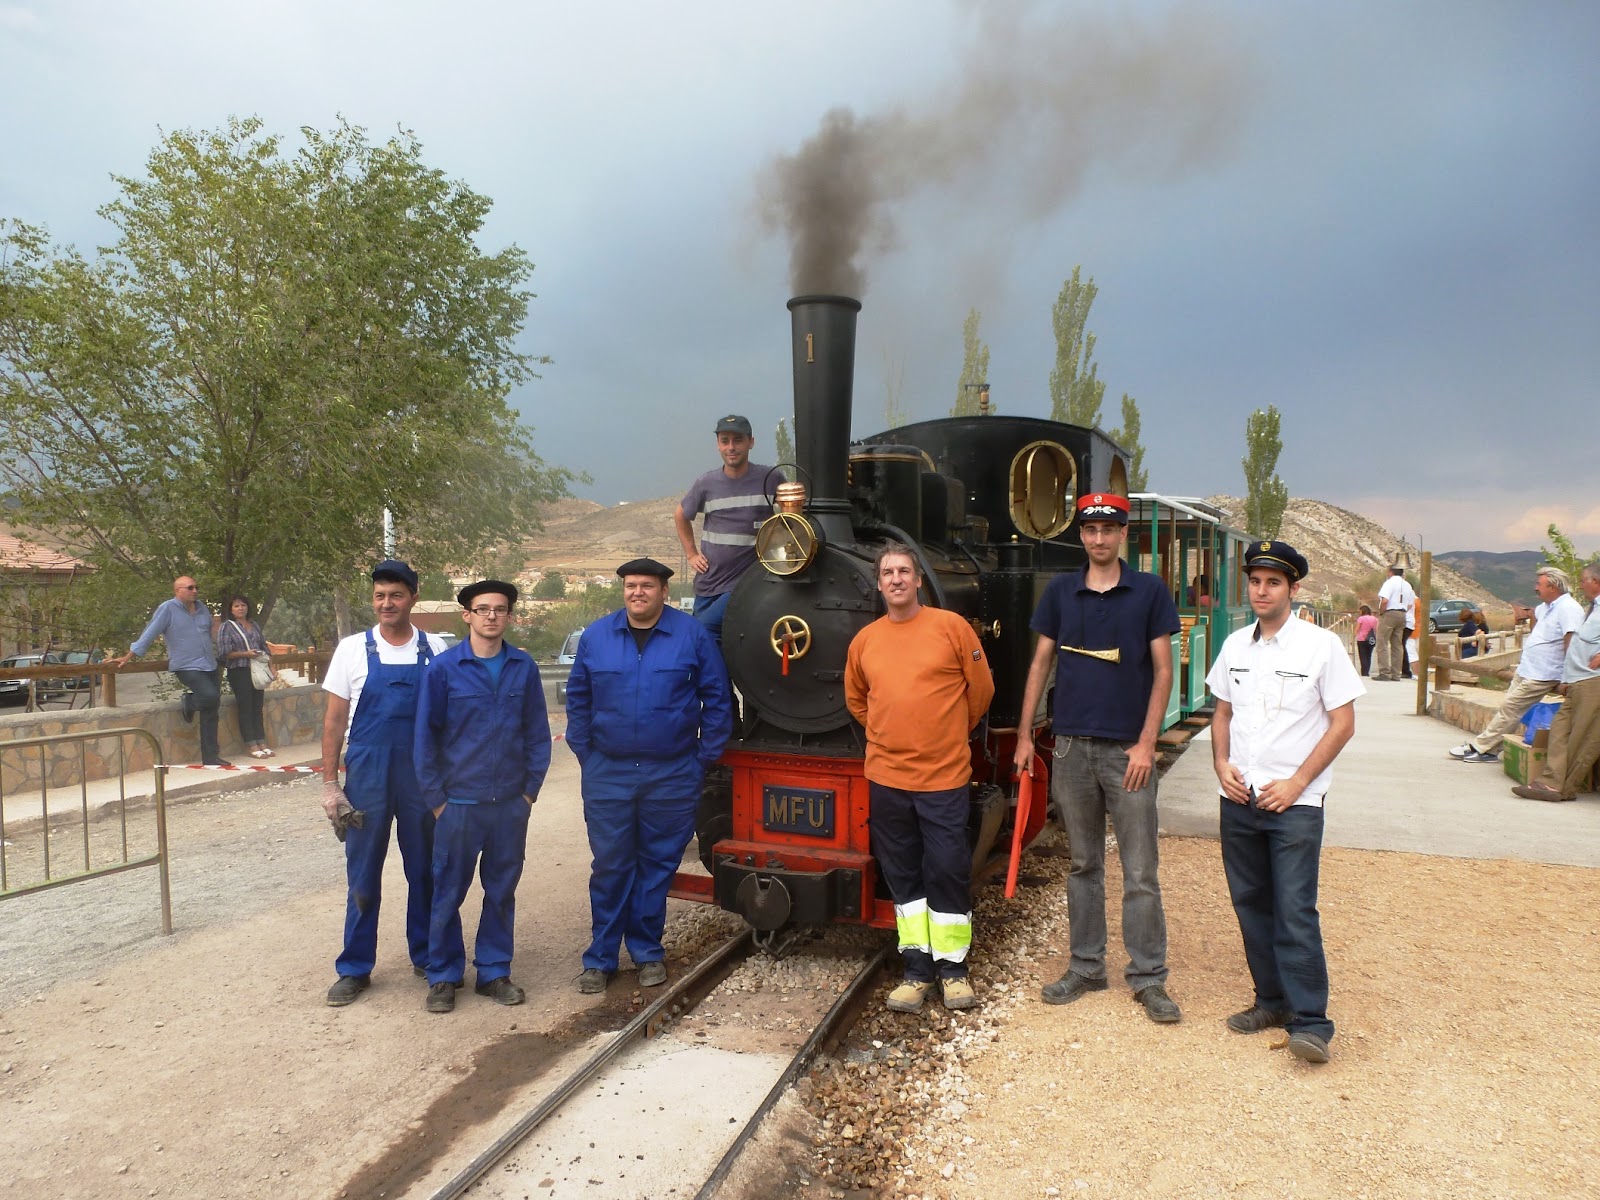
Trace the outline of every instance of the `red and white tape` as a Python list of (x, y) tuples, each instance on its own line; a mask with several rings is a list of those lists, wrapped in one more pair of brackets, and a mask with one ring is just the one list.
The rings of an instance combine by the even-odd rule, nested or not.
[(235, 764), (231, 765), (203, 764), (173, 764), (159, 764), (159, 769), (168, 770), (186, 769), (210, 771), (243, 772), (321, 773), (320, 764), (300, 765), (261, 765)]

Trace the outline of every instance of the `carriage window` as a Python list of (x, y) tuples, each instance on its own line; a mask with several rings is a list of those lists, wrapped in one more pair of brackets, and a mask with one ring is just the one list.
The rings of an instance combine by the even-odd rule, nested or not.
[(1025, 446), (1014, 458), (1010, 470), (1010, 510), (1012, 519), (1018, 531), (1029, 538), (1043, 539), (1057, 536), (1070, 526), (1075, 509), (1076, 495), (1076, 466), (1071, 454), (1060, 444), (1049, 441), (1038, 441)]

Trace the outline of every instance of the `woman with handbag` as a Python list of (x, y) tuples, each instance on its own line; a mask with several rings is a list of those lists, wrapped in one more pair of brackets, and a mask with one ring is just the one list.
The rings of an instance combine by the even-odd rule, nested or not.
[(229, 599), (228, 616), (219, 624), (216, 637), (219, 658), (224, 663), (229, 684), (235, 696), (241, 738), (253, 758), (272, 758), (275, 754), (266, 744), (263, 717), (263, 693), (275, 677), (262, 631), (253, 619), (251, 602), (244, 595), (234, 595)]
[(1355, 622), (1355, 637), (1360, 663), (1360, 674), (1367, 677), (1370, 673), (1371, 661), (1375, 645), (1378, 620), (1369, 605), (1361, 604), (1360, 613)]

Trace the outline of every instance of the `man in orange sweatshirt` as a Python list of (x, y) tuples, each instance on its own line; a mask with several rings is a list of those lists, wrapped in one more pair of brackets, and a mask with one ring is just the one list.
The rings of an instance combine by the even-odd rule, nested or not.
[(877, 581), (887, 614), (859, 632), (849, 647), (845, 676), (847, 706), (866, 731), (865, 773), (870, 791), (872, 848), (894, 901), (905, 979), (886, 1000), (891, 1010), (917, 1012), (937, 980), (946, 1008), (972, 1008), (978, 1000), (967, 978), (966, 960), (971, 943), (970, 878), (971, 851), (966, 836), (971, 768), (970, 735), (994, 697), (993, 679), (977, 637), (967, 621), (949, 610), (921, 606), (922, 578), (914, 552), (899, 542), (887, 542), (877, 557)]

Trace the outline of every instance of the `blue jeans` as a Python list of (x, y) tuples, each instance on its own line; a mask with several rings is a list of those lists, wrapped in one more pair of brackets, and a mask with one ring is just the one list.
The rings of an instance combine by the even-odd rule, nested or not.
[(712, 637), (720, 648), (721, 643), (723, 620), (731, 592), (716, 596), (696, 596), (693, 615)]
[(185, 713), (198, 714), (200, 757), (202, 763), (216, 763), (221, 762), (218, 741), (218, 718), (221, 694), (220, 682), (216, 671), (192, 670), (175, 670), (173, 673), (188, 690), (180, 700)]
[(1110, 739), (1057, 735), (1051, 788), (1070, 843), (1071, 864), (1067, 888), (1072, 972), (1091, 980), (1104, 980), (1107, 933), (1104, 878), (1105, 836), (1108, 815), (1117, 838), (1123, 873), (1122, 936), (1129, 958), (1124, 978), (1134, 991), (1167, 981), (1167, 934), (1158, 878), (1158, 822), (1154, 771), (1142, 789), (1129, 793), (1121, 786), (1128, 759), (1123, 744)]
[(1335, 1027), (1326, 1014), (1329, 986), (1317, 907), (1318, 878), (1324, 816), (1322, 807), (1298, 805), (1276, 814), (1221, 798), (1221, 852), (1231, 898), (1240, 927), (1258, 1005), (1292, 1014), (1287, 1026), (1290, 1032), (1308, 1032), (1329, 1041)]

